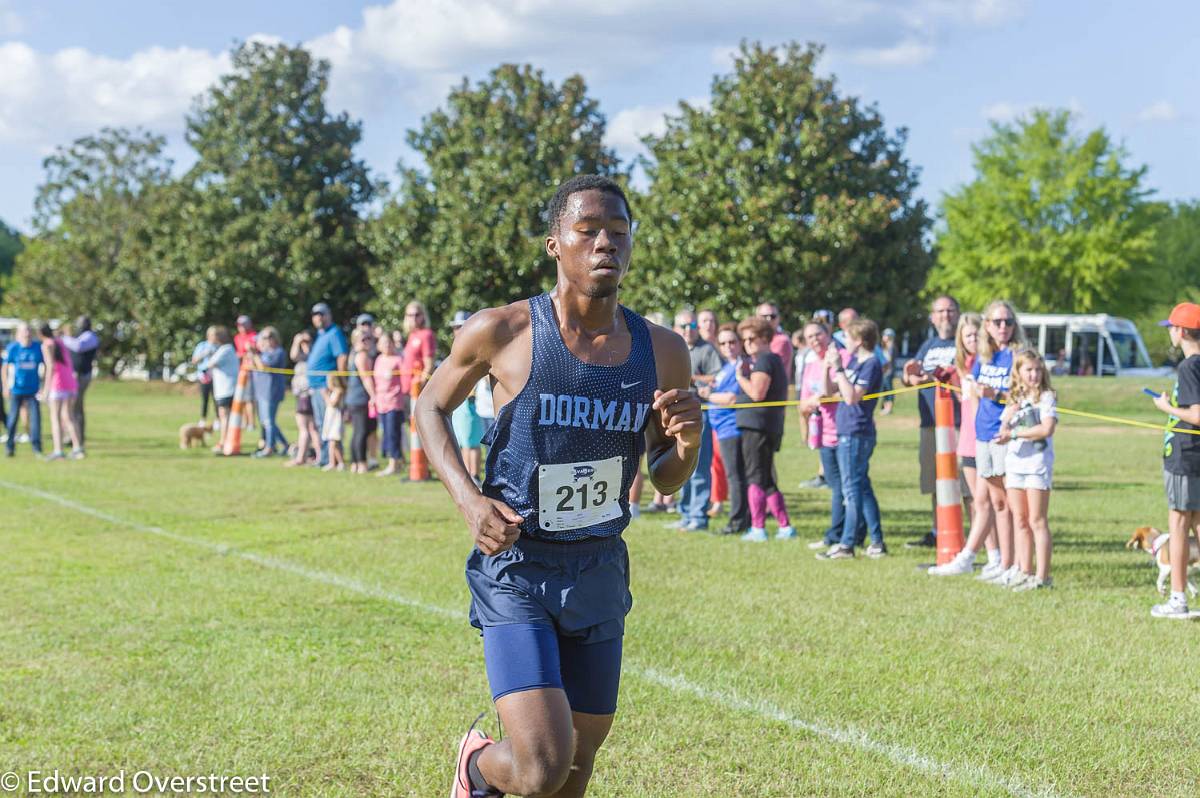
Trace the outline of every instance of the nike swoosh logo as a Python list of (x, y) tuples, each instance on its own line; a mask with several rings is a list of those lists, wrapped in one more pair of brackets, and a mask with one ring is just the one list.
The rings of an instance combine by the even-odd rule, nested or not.
[(641, 380), (627, 384), (621, 381), (621, 389), (624, 390), (640, 384)]

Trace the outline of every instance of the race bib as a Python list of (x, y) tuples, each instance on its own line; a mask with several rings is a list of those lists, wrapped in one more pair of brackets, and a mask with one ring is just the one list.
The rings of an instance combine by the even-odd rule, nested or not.
[(618, 456), (601, 461), (546, 465), (539, 466), (539, 527), (547, 531), (565, 531), (593, 525), (621, 517), (622, 511), (619, 503), (623, 471), (623, 456)]

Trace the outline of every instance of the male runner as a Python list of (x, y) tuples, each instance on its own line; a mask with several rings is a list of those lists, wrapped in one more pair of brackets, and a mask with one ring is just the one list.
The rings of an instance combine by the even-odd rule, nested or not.
[[(506, 736), (498, 743), (472, 727), (460, 742), (452, 798), (485, 798), (502, 795), (583, 797), (596, 755), (611, 726), (617, 703), (624, 619), (631, 606), (627, 551), (621, 535), (630, 518), (627, 494), (644, 450), (654, 486), (667, 495), (679, 490), (694, 470), (703, 422), (698, 398), (689, 391), (691, 369), (687, 346), (676, 333), (647, 322), (618, 303), (618, 288), (629, 267), (632, 246), (630, 206), (619, 185), (601, 176), (579, 176), (561, 184), (550, 205), (546, 252), (557, 261), (557, 282), (553, 292), (475, 314), (463, 327), (447, 360), (433, 374), (416, 405), (416, 421), (427, 455), (467, 522), (476, 543), (466, 565), (472, 624), (482, 630), (489, 684)], [(449, 415), (482, 376), (491, 375), (497, 409), (482, 492), (465, 469), (450, 426)]]

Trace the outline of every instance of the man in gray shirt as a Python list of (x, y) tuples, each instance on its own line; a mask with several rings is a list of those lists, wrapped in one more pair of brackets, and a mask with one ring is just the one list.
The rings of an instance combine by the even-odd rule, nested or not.
[[(693, 475), (682, 488), (679, 502), (681, 519), (668, 526), (689, 531), (707, 530), (709, 519), (707, 513), (711, 492), (712, 432), (705, 411), (699, 458)], [(710, 384), (723, 365), (721, 357), (712, 345), (701, 339), (695, 314), (690, 310), (683, 310), (676, 314), (673, 329), (683, 337), (689, 348), (693, 376), (691, 388), (694, 392), (700, 385)]]

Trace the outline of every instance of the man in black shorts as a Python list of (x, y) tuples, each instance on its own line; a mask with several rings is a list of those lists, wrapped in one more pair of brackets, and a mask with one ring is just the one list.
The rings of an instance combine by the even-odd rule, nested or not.
[[(506, 794), (569, 797), (584, 795), (597, 752), (610, 730), (616, 708), (625, 616), (631, 606), (627, 552), (621, 534), (631, 518), (627, 495), (645, 451), (652, 482), (665, 495), (679, 490), (695, 469), (703, 424), (699, 399), (689, 391), (691, 369), (687, 346), (675, 332), (651, 324), (618, 303), (618, 286), (627, 272), (632, 248), (632, 215), (622, 189), (606, 177), (580, 175), (560, 186), (550, 206), (546, 251), (557, 263), (557, 283), (553, 292), (474, 314), (463, 326), (446, 361), (433, 373), (414, 410), (425, 452), (467, 522), (476, 544), (467, 562), (472, 624), (482, 631), (489, 684), (506, 736), (498, 743), (472, 726), (460, 743), (451, 798), (484, 798)], [(483, 487), (477, 487), (464, 465), (450, 425), (450, 414), (485, 374), (493, 381), (496, 411)]]

